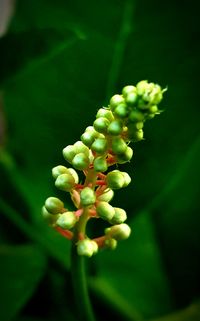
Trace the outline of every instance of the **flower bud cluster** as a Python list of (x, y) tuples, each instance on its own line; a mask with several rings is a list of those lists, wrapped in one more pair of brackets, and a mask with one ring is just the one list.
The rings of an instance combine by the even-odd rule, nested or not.
[[(124, 209), (112, 206), (110, 203), (113, 198), (115, 190), (126, 187), (130, 184), (131, 179), (128, 173), (116, 169), (109, 171), (109, 166), (117, 164), (122, 164), (130, 161), (133, 155), (133, 151), (129, 144), (131, 141), (136, 142), (143, 139), (143, 130), (144, 122), (149, 119), (160, 113), (158, 105), (162, 99), (163, 91), (159, 85), (145, 81), (140, 81), (136, 86), (127, 86), (123, 88), (121, 95), (115, 95), (110, 99), (110, 103), (108, 107), (100, 108), (96, 114), (96, 118), (92, 126), (87, 127), (81, 136), (81, 140), (72, 145), (66, 146), (63, 150), (64, 159), (73, 167), (68, 168), (61, 165), (57, 166), (52, 169), (52, 175), (55, 180), (55, 186), (62, 191), (70, 193), (72, 201), (76, 209), (73, 211), (66, 210), (63, 202), (55, 197), (49, 197), (46, 201), (42, 210), (42, 214), (45, 220), (62, 234), (72, 239), (77, 246), (77, 254), (89, 257), (97, 253), (99, 247), (115, 249), (118, 241), (126, 239), (130, 236), (131, 230), (129, 226), (125, 223), (127, 215)], [(102, 219), (107, 222), (111, 226), (106, 228), (103, 236), (91, 239), (87, 236), (86, 229), (87, 222), (91, 219)], [(85, 178), (80, 182), (77, 170), (83, 172)]]

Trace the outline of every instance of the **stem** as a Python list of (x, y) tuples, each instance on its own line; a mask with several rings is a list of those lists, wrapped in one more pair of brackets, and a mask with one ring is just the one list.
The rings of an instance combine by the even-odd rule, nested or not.
[(77, 308), (78, 314), (79, 312), (80, 321), (95, 321), (90, 300), (88, 291), (88, 287), (86, 278), (85, 263), (86, 258), (77, 254), (77, 250), (75, 244), (72, 245), (71, 254), (71, 271), (72, 281), (74, 292)]

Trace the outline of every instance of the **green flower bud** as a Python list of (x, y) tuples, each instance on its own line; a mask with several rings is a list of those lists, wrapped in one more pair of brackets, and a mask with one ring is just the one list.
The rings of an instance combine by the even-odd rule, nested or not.
[(138, 95), (142, 96), (145, 92), (147, 89), (148, 91), (148, 84), (147, 80), (143, 80), (143, 81), (138, 82), (136, 86), (137, 91)]
[(144, 120), (144, 114), (141, 112), (137, 110), (133, 110), (130, 114), (129, 116), (129, 120), (132, 122), (140, 122)]
[(136, 87), (131, 85), (127, 85), (129, 86), (125, 86), (122, 90), (122, 93), (125, 98), (129, 93), (135, 93), (136, 91)]
[(83, 170), (87, 168), (88, 168), (89, 164), (89, 160), (88, 155), (85, 155), (84, 153), (80, 153), (78, 154), (74, 157), (72, 161), (72, 165), (73, 165), (75, 169), (79, 170)]
[(105, 240), (105, 244), (106, 248), (113, 250), (117, 247), (117, 241), (113, 238), (109, 238)]
[(108, 119), (104, 117), (100, 117), (98, 118), (94, 121), (93, 125), (96, 131), (100, 133), (105, 133), (107, 132), (107, 128), (109, 124), (110, 123)]
[(77, 183), (78, 185), (79, 179), (79, 177), (76, 171), (72, 168), (68, 168), (68, 173), (70, 173), (73, 177), (76, 185)]
[(133, 151), (131, 147), (127, 146), (126, 151), (125, 149), (124, 153), (118, 155), (117, 158), (117, 162), (120, 164), (126, 163), (126, 162), (130, 161), (133, 155)]
[(117, 95), (119, 94), (112, 96), (110, 100), (110, 106), (111, 110), (115, 110), (115, 109), (119, 104), (124, 103), (124, 99), (122, 95)]
[(45, 206), (43, 206), (42, 209), (42, 216), (45, 221), (50, 225), (54, 225), (56, 222), (56, 221), (60, 216), (60, 214), (52, 214), (48, 212)]
[(78, 255), (90, 257), (96, 252), (96, 247), (94, 243), (97, 243), (94, 241), (89, 240), (91, 239), (86, 239), (78, 241), (77, 246), (77, 251)]
[(132, 106), (135, 105), (138, 99), (138, 96), (136, 92), (131, 92), (126, 96), (126, 100), (125, 98), (127, 104)]
[(106, 181), (109, 188), (114, 189), (119, 189), (123, 187), (124, 183), (124, 175), (119, 170), (115, 170), (110, 172), (109, 172), (106, 177)]
[(89, 149), (85, 144), (84, 145), (82, 141), (77, 141), (74, 145), (74, 149), (76, 153), (76, 154), (83, 153), (88, 156), (89, 154)]
[(127, 187), (130, 183), (131, 182), (131, 178), (128, 173), (124, 172), (121, 172), (121, 174), (122, 174), (124, 178), (124, 182), (123, 187)]
[(80, 196), (81, 204), (84, 206), (88, 206), (94, 204), (96, 200), (96, 195), (94, 189), (93, 191), (90, 187), (86, 187), (81, 191)]
[(93, 254), (96, 254), (98, 251), (98, 245), (95, 241), (91, 240), (91, 241), (93, 248)]
[(63, 155), (65, 159), (66, 160), (70, 163), (71, 163), (73, 159), (76, 154), (76, 153), (75, 149), (73, 145), (70, 145), (66, 146), (63, 150)]
[(108, 133), (111, 135), (118, 135), (122, 132), (123, 128), (123, 125), (121, 121), (119, 120), (115, 120), (113, 121), (112, 121), (108, 127)]
[(60, 216), (57, 220), (55, 224), (63, 229), (69, 229), (73, 228), (77, 221), (77, 219), (74, 212), (73, 212), (70, 211), (66, 212), (61, 215)]
[(68, 168), (64, 166), (60, 165), (57, 166), (52, 169), (52, 176), (56, 179), (59, 175), (68, 173)]
[(149, 113), (151, 114), (155, 114), (159, 113), (159, 109), (158, 109), (157, 105), (152, 105), (154, 106), (150, 106), (149, 109)]
[(84, 144), (89, 147), (91, 146), (95, 139), (95, 136), (88, 131), (89, 132), (86, 132), (81, 135), (81, 139)]
[(62, 174), (58, 176), (55, 182), (55, 186), (59, 189), (64, 191), (68, 191), (68, 192), (72, 190), (75, 184), (75, 181), (73, 176), (69, 173), (67, 174)]
[(130, 137), (131, 141), (136, 142), (143, 140), (143, 131), (142, 129), (138, 130), (131, 130), (130, 128), (129, 133), (129, 139)]
[(100, 108), (97, 113), (96, 116), (96, 118), (100, 118), (101, 117), (106, 118), (111, 122), (114, 118), (114, 117), (111, 111), (107, 109), (103, 108)]
[(94, 161), (94, 168), (96, 172), (105, 172), (108, 168), (107, 162), (105, 158), (106, 157), (100, 157), (102, 156), (95, 158)]
[(112, 191), (110, 188), (107, 188), (99, 197), (98, 195), (98, 200), (101, 201), (110, 202), (112, 199), (114, 195), (113, 189)]
[(91, 147), (92, 150), (100, 154), (106, 153), (104, 152), (107, 150), (108, 144), (106, 139), (104, 138), (99, 138), (95, 139), (95, 140)]
[(129, 226), (127, 224), (123, 223), (121, 224), (115, 225), (105, 230), (105, 234), (117, 240), (121, 240), (126, 239), (130, 236), (131, 232), (131, 230)]
[(129, 113), (129, 112), (128, 108), (126, 104), (122, 104), (118, 105), (115, 109), (114, 114), (120, 118), (122, 118), (122, 119), (127, 117)]
[(96, 138), (97, 137), (99, 133), (95, 130), (93, 126), (88, 126), (85, 130), (85, 132), (89, 133), (95, 137)]
[(105, 220), (110, 221), (113, 217), (115, 213), (115, 211), (113, 207), (108, 203), (104, 201), (100, 201), (97, 206), (96, 211), (97, 209), (97, 213), (99, 216), (100, 217)]
[(125, 210), (124, 210), (120, 208), (114, 207), (115, 213), (113, 217), (110, 222), (112, 224), (120, 224), (124, 222), (127, 218), (127, 214), (126, 214)]
[(118, 155), (119, 154), (120, 154), (124, 153), (127, 148), (127, 145), (123, 139), (119, 137), (114, 137), (112, 140), (112, 142), (111, 147), (113, 152)]
[(64, 207), (64, 203), (60, 200), (57, 198), (53, 197), (49, 197), (45, 202), (45, 207), (48, 212), (52, 214), (57, 214), (61, 213)]

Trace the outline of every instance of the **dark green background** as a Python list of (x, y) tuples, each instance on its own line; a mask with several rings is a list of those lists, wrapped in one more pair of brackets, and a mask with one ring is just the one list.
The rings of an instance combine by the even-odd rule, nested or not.
[[(69, 242), (47, 227), (41, 219), (40, 210), (45, 199), (51, 195), (60, 195), (54, 188), (50, 169), (57, 164), (66, 164), (62, 156), (62, 148), (78, 140), (87, 125), (91, 125), (99, 108), (108, 104), (110, 95), (121, 92), (123, 85), (134, 84), (143, 79), (159, 83), (163, 87), (168, 87), (161, 108), (166, 111), (145, 125), (145, 140), (133, 146), (134, 154), (132, 162), (120, 167), (132, 175), (132, 182), (129, 187), (117, 193), (112, 203), (126, 209), (132, 230), (131, 238), (121, 243), (116, 251), (103, 251), (89, 261), (90, 288), (95, 310), (99, 320), (108, 320), (112, 315), (116, 320), (134, 320), (155, 318), (186, 307), (199, 298), (200, 243), (199, 190), (200, 137), (199, 130), (199, 60), (200, 54), (199, 39), (200, 35), (198, 1), (112, 0), (91, 1), (43, 0), (17, 0), (13, 18), (6, 34), (0, 40), (0, 67), (1, 111), (0, 192), (0, 321), (76, 320), (69, 270)], [(193, 319), (186, 308), (176, 319), (169, 318), (165, 321), (200, 321), (200, 308), (197, 303), (191, 310), (194, 314)], [(100, 225), (95, 228), (97, 235), (102, 233)]]

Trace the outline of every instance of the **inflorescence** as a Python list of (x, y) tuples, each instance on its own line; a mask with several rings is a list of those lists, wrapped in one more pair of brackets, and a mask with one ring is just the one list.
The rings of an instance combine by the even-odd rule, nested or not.
[[(114, 190), (126, 187), (131, 181), (129, 174), (116, 169), (109, 171), (109, 167), (118, 164), (123, 164), (130, 161), (133, 155), (133, 151), (129, 144), (143, 140), (143, 127), (146, 120), (154, 118), (155, 115), (160, 113), (158, 106), (162, 99), (164, 90), (158, 85), (145, 80), (137, 83), (137, 86), (125, 86), (122, 91), (122, 95), (116, 94), (110, 99), (110, 103), (108, 107), (104, 107), (99, 109), (96, 115), (96, 119), (92, 126), (87, 127), (82, 135), (80, 140), (73, 145), (69, 145), (63, 149), (63, 155), (65, 159), (72, 167), (68, 168), (60, 164), (52, 169), (52, 174), (55, 181), (55, 186), (62, 191), (69, 192), (73, 203), (75, 207), (75, 211), (68, 211), (61, 200), (55, 197), (49, 197), (46, 201), (42, 209), (42, 214), (49, 224), (68, 239), (72, 239), (77, 246), (77, 251), (79, 255), (84, 255), (90, 257), (103, 247), (115, 249), (117, 245), (117, 241), (128, 238), (131, 232), (130, 228), (125, 222), (127, 215), (124, 209), (112, 206), (110, 203), (114, 195)], [(88, 220), (100, 218), (108, 222), (111, 226), (105, 229), (104, 235), (93, 239), (89, 238), (86, 233), (86, 227)], [(84, 174), (84, 179), (81, 183), (77, 171), (82, 171)]]

